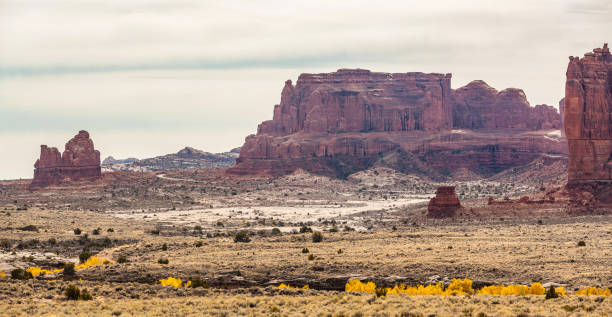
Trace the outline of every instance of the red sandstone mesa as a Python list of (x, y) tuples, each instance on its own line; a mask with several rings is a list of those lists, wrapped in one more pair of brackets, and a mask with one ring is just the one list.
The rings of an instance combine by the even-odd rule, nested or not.
[(455, 217), (458, 210), (460, 210), (462, 207), (458, 198), (456, 195), (454, 186), (439, 186), (436, 192), (436, 196), (431, 199), (428, 205), (428, 209), (427, 218), (440, 218)]
[(89, 137), (88, 131), (80, 131), (77, 135), (66, 143), (64, 152), (61, 156), (57, 148), (41, 145), (41, 152), (40, 157), (35, 164), (34, 178), (31, 184), (31, 188), (42, 187), (68, 181), (91, 180), (101, 178), (100, 153), (94, 147), (93, 142)]
[(257, 134), (247, 137), (236, 166), (227, 171), (234, 174), (286, 174), (300, 168), (312, 172), (343, 177), (352, 172), (370, 167), (381, 162), (400, 171), (421, 174), (438, 179), (443, 179), (460, 168), (466, 168), (480, 175), (489, 176), (509, 168), (526, 164), (549, 153), (565, 154), (567, 145), (561, 137), (547, 135), (551, 129), (559, 129), (562, 120), (554, 108), (543, 105), (530, 107), (521, 89), (507, 89), (499, 92), (481, 81), (476, 81), (456, 90), (451, 90), (451, 74), (399, 73), (380, 73), (357, 69), (342, 69), (332, 73), (300, 74), (296, 86), (288, 79), (282, 91), (280, 104), (275, 106), (273, 119), (259, 125)]
[(574, 204), (596, 209), (600, 207), (608, 211), (612, 211), (612, 65), (612, 56), (606, 43), (602, 48), (596, 48), (590, 53), (586, 53), (583, 58), (570, 56), (567, 72), (566, 91), (564, 102), (564, 125), (569, 148), (568, 183), (568, 188)]

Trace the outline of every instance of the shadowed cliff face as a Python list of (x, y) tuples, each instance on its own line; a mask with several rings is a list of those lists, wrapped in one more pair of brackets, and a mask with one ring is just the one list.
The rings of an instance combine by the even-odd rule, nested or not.
[[(526, 164), (546, 153), (566, 153), (566, 145), (561, 140), (559, 133), (548, 135), (543, 130), (559, 129), (562, 119), (553, 107), (542, 105), (531, 108), (522, 90), (508, 89), (499, 92), (482, 81), (475, 81), (457, 90), (451, 90), (451, 74), (397, 73), (378, 73), (365, 70), (343, 70), (332, 73), (318, 74), (301, 74), (295, 87), (288, 79), (281, 95), (281, 103), (274, 108), (273, 120), (266, 121), (259, 125), (257, 134), (247, 137), (236, 166), (228, 171), (237, 174), (263, 173), (268, 174), (284, 174), (299, 168), (318, 173), (344, 176), (349, 172), (367, 168), (384, 160), (387, 153), (396, 153), (393, 167), (403, 171), (421, 174), (436, 178), (443, 178), (457, 168), (468, 168), (481, 175), (489, 176), (520, 164)], [(398, 157), (405, 158), (403, 162), (397, 162)]]
[(564, 104), (564, 126), (569, 148), (568, 186), (572, 191), (575, 204), (597, 208), (600, 204), (612, 206), (612, 60), (612, 56), (606, 43), (602, 48), (596, 48), (591, 52), (585, 54), (583, 58), (571, 57), (567, 70), (566, 93)]
[(89, 137), (89, 133), (82, 130), (73, 138), (66, 143), (64, 152), (60, 155), (58, 149), (53, 147), (50, 148), (45, 145), (41, 145), (41, 155), (34, 165), (35, 169), (31, 188), (42, 187), (66, 181), (91, 180), (96, 179), (101, 177), (100, 157), (100, 152), (94, 149), (93, 141)]

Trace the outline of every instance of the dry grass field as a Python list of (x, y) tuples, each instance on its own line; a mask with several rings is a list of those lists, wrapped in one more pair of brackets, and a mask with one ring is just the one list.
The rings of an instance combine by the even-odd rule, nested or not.
[[(374, 294), (344, 293), (344, 287), (349, 278), (375, 282), (378, 286), (389, 287), (401, 283), (410, 285), (447, 282), (454, 278), (471, 278), (475, 288), (493, 284), (530, 284), (536, 282), (562, 284), (570, 292), (589, 286), (612, 287), (612, 215), (567, 216), (557, 205), (508, 207), (496, 206), (489, 216), (464, 218), (444, 221), (425, 219), (421, 200), (436, 187), (429, 183), (418, 184), (416, 179), (379, 170), (369, 175), (355, 175), (345, 182), (301, 173), (275, 179), (226, 179), (208, 175), (177, 173), (165, 179), (149, 173), (136, 179), (120, 174), (110, 183), (88, 185), (78, 188), (54, 188), (30, 193), (18, 182), (4, 182), (0, 188), (0, 269), (8, 275), (0, 280), (0, 315), (230, 315), (399, 316), (546, 316), (584, 315), (605, 316), (612, 314), (611, 296), (568, 296), (547, 300), (542, 296), (487, 296), (483, 295), (427, 296), (390, 295), (378, 298)], [(17, 268), (39, 267), (50, 270), (62, 268), (65, 262), (77, 262), (85, 251), (111, 262), (80, 269), (72, 277), (62, 272), (43, 275), (27, 280), (12, 279), (10, 272)], [(487, 211), (487, 206), (477, 192), (504, 191), (517, 185), (483, 184), (466, 186), (464, 194), (475, 196), (464, 201), (469, 208)], [(170, 276), (180, 278), (184, 281), (200, 279), (204, 287), (194, 288), (163, 286), (156, 282)], [(64, 292), (69, 284), (90, 291), (93, 301), (68, 301)], [(310, 290), (275, 289), (281, 282), (300, 287), (308, 283)], [(315, 242), (311, 231), (322, 233), (322, 241)], [(526, 187), (515, 193), (523, 196)]]

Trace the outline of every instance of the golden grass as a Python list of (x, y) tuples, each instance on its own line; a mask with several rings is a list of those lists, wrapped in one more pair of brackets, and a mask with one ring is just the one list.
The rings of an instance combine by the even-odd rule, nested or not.
[(417, 296), (400, 295), (377, 298), (373, 295), (366, 296), (357, 294), (326, 292), (307, 292), (303, 295), (252, 296), (240, 295), (215, 295), (203, 297), (162, 298), (138, 300), (120, 300), (96, 299), (84, 302), (67, 301), (59, 305), (53, 301), (42, 301), (7, 305), (0, 304), (0, 310), (6, 316), (26, 316), (30, 315), (53, 316), (86, 316), (94, 314), (98, 316), (110, 316), (114, 314), (124, 316), (198, 316), (202, 315), (225, 316), (427, 316), (431, 315), (442, 316), (514, 316), (521, 314), (525, 316), (566, 316), (570, 314), (577, 316), (609, 316), (612, 312), (612, 303), (609, 299), (601, 301), (596, 297), (569, 296), (548, 300), (542, 297), (508, 296), (501, 297), (485, 295), (465, 296)]

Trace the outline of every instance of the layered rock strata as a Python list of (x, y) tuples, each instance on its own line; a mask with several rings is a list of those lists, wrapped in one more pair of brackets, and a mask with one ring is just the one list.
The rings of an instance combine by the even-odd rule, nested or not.
[(439, 186), (436, 192), (436, 196), (431, 199), (428, 206), (427, 218), (442, 218), (455, 217), (458, 210), (460, 210), (462, 207), (458, 198), (456, 195), (454, 186)]
[(530, 162), (543, 155), (567, 153), (566, 144), (557, 131), (561, 124), (560, 116), (553, 107), (542, 105), (530, 107), (523, 92), (517, 89), (507, 89), (499, 92), (479, 80), (457, 90), (451, 90), (451, 74), (397, 73), (378, 73), (365, 70), (345, 70), (323, 74), (301, 74), (295, 86), (289, 79), (284, 85), (279, 106), (275, 106), (273, 119), (260, 124), (256, 135), (247, 136), (236, 165), (227, 172), (237, 174), (285, 174), (300, 168), (311, 172), (341, 176), (381, 163), (402, 171), (426, 175), (435, 178), (445, 178), (458, 168), (467, 168), (480, 175), (490, 176), (512, 167)]
[(564, 126), (569, 148), (568, 184), (573, 204), (595, 209), (601, 207), (610, 211), (612, 207), (612, 59), (608, 45), (604, 44), (603, 48), (597, 48), (580, 58), (571, 56), (567, 70), (566, 93), (564, 101)]
[(88, 132), (82, 130), (73, 138), (66, 143), (64, 152), (61, 155), (57, 148), (41, 145), (41, 152), (40, 157), (35, 163), (34, 178), (31, 184), (32, 188), (42, 187), (65, 182), (85, 180), (94, 180), (101, 177), (100, 155), (99, 151), (95, 150), (93, 142), (90, 138)]

